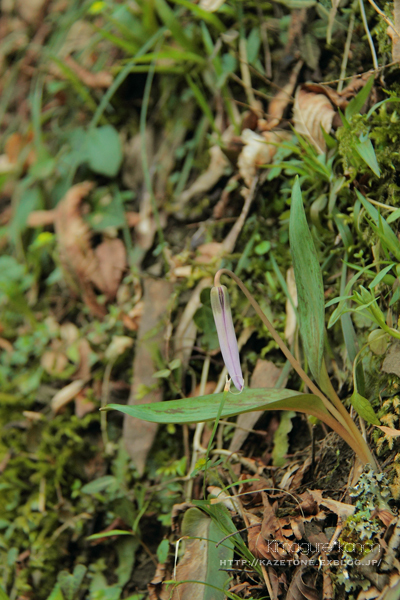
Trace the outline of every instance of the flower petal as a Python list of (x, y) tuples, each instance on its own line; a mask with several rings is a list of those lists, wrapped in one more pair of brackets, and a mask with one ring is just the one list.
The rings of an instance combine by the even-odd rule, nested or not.
[(215, 322), (222, 355), (229, 374), (236, 388), (240, 391), (244, 388), (244, 381), (241, 368), (238, 345), (233, 324), (228, 291), (225, 286), (221, 285), (212, 288), (211, 293), (211, 305)]

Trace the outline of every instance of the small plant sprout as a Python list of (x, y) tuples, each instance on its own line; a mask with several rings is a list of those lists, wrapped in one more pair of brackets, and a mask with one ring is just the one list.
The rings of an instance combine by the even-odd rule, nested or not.
[(229, 295), (227, 288), (223, 285), (219, 284), (212, 288), (211, 293), (211, 305), (215, 322), (222, 355), (229, 374), (236, 388), (240, 391), (242, 391), (244, 384), (240, 362), (239, 351), (236, 337), (232, 319)]
[[(194, 398), (147, 404), (123, 406), (114, 403), (104, 409), (116, 409), (131, 416), (158, 423), (198, 423), (214, 420), (213, 438), (219, 419), (252, 411), (281, 410), (296, 411), (311, 415), (322, 421), (345, 440), (363, 464), (369, 463), (375, 469), (379, 469), (366, 441), (337, 394), (330, 380), (324, 359), (325, 317), (325, 305), (322, 275), (318, 257), (307, 221), (298, 180), (293, 185), (290, 215), (289, 236), (298, 296), (299, 327), (305, 356), (315, 383), (310, 378), (288, 348), (242, 281), (231, 271), (223, 268), (216, 273), (211, 294), (211, 305), (217, 330), (222, 355), (232, 381), (241, 394), (228, 393), (227, 387), (224, 392)], [(305, 392), (287, 389), (267, 388), (258, 389), (245, 388), (227, 288), (219, 282), (223, 274), (228, 275), (234, 280), (243, 292), (282, 352), (308, 388)], [(369, 422), (374, 423), (376, 419), (375, 415)], [(209, 454), (211, 447), (211, 440), (208, 449)]]

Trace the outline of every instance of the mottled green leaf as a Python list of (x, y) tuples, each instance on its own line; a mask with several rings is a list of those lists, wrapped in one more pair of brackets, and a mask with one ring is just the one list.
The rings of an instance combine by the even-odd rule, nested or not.
[(303, 204), (299, 182), (297, 178), (293, 186), (289, 228), (289, 237), (298, 296), (298, 307), (301, 335), (306, 356), (313, 376), (318, 382), (320, 374), (323, 356), (324, 336), (324, 297), (322, 275), (312, 236), (308, 226)]
[[(197, 600), (223, 600), (227, 596), (224, 592), (229, 581), (229, 577), (225, 571), (220, 568), (221, 563), (228, 564), (233, 558), (233, 543), (229, 538), (224, 540), (225, 534), (220, 528), (216, 520), (212, 519), (198, 508), (190, 508), (185, 514), (182, 523), (182, 535), (190, 538), (185, 541), (185, 552), (184, 557), (178, 565), (176, 575), (176, 581), (188, 579), (187, 574), (190, 573), (190, 581), (182, 584), (179, 588), (182, 596), (194, 595)], [(205, 584), (200, 586), (199, 582)]]

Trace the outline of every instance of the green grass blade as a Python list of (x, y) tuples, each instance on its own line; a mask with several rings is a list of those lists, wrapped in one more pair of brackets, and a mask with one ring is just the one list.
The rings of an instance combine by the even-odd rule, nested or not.
[(322, 275), (314, 243), (308, 226), (303, 204), (299, 181), (296, 179), (292, 192), (292, 200), (289, 225), (289, 237), (298, 296), (298, 309), (300, 330), (306, 356), (312, 373), (317, 382), (319, 381), (323, 357), (324, 339), (324, 299)]
[(400, 261), (400, 244), (395, 234), (385, 219), (380, 214), (376, 208), (356, 189), (356, 193), (359, 200), (372, 220), (371, 226), (380, 239), (383, 245), (395, 256), (398, 261)]
[(171, 33), (176, 42), (180, 44), (184, 48), (195, 53), (196, 51), (195, 45), (192, 42), (187, 36), (184, 30), (173, 12), (165, 0), (155, 0), (155, 5), (159, 16)]
[(354, 115), (360, 113), (360, 112), (368, 97), (373, 85), (374, 81), (374, 77), (372, 76), (358, 94), (350, 101), (345, 110), (345, 116), (347, 120), (351, 119)]
[(213, 13), (210, 12), (203, 9), (199, 6), (195, 4), (190, 0), (173, 0), (175, 4), (181, 5), (189, 9), (195, 16), (212, 25), (220, 32), (223, 33), (226, 29), (226, 28), (219, 18)]

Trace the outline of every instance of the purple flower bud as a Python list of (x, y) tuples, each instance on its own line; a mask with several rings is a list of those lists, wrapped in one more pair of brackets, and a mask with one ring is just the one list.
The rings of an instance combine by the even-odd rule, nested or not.
[(229, 374), (236, 388), (240, 391), (244, 388), (244, 382), (240, 362), (239, 351), (233, 324), (228, 291), (225, 286), (220, 285), (212, 288), (211, 293), (211, 305), (215, 322), (222, 355)]

